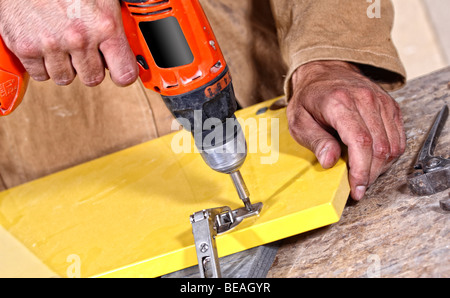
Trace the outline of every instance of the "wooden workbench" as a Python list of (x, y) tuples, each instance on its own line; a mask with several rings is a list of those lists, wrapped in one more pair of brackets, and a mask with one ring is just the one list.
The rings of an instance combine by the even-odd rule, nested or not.
[[(406, 185), (406, 177), (415, 161), (417, 153), (436, 115), (444, 104), (450, 105), (450, 67), (409, 82), (406, 87), (391, 95), (401, 104), (408, 142), (406, 152), (390, 170), (378, 179), (376, 183), (371, 187), (363, 200), (357, 203), (349, 201), (339, 222), (333, 225), (283, 240), (267, 277), (446, 277), (450, 277), (450, 212), (441, 210), (439, 201), (449, 196), (449, 190), (431, 196), (419, 197), (412, 195)], [(450, 120), (448, 120), (439, 140), (435, 154), (448, 158), (450, 153)]]

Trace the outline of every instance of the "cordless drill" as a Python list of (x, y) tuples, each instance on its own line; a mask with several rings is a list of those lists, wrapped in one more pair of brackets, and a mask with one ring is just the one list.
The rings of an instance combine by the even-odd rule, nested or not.
[[(234, 116), (237, 106), (234, 90), (228, 67), (206, 16), (198, 0), (121, 0), (122, 17), (126, 35), (140, 67), (140, 77), (145, 87), (160, 94), (167, 107), (183, 126), (192, 133), (197, 147), (205, 162), (214, 170), (226, 174), (230, 174), (239, 196), (248, 211), (252, 211), (252, 205), (249, 199), (249, 194), (239, 170), (245, 160), (247, 153), (246, 141), (241, 127)], [(6, 47), (0, 37), (0, 116), (9, 114), (20, 104), (26, 88), (28, 76), (19, 61)]]
[(185, 128), (192, 132), (196, 145), (205, 161), (212, 169), (222, 173), (230, 174), (240, 197), (248, 210), (252, 210), (248, 191), (239, 170), (245, 160), (247, 153), (246, 143), (242, 129), (234, 115), (237, 108), (237, 104), (230, 74), (225, 60), (206, 16), (198, 0), (122, 0), (122, 17), (127, 38), (140, 66), (140, 77), (145, 87), (160, 93), (167, 107)]

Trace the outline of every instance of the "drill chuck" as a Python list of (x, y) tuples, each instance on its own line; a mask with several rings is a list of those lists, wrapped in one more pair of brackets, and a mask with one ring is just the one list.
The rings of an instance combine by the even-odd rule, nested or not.
[(192, 133), (197, 147), (201, 153), (204, 160), (212, 169), (222, 173), (230, 174), (238, 170), (244, 162), (247, 155), (247, 147), (245, 138), (241, 127), (234, 114), (237, 109), (237, 103), (230, 75), (227, 67), (225, 67), (221, 74), (214, 80), (203, 86), (193, 91), (176, 96), (164, 96), (162, 97), (168, 107), (172, 113), (185, 128)]
[[(222, 173), (229, 174), (233, 173), (239, 170), (246, 158), (247, 154), (247, 146), (245, 138), (240, 125), (234, 117), (229, 120), (234, 123), (232, 128), (225, 123), (222, 123), (223, 127), (217, 131), (224, 130), (224, 135), (223, 140), (210, 144), (207, 138), (202, 138), (201, 155), (205, 162), (209, 166), (214, 170)], [(217, 132), (209, 132), (211, 133), (217, 136)]]
[(164, 101), (173, 114), (187, 130), (191, 131), (194, 137), (195, 143), (200, 152), (203, 159), (210, 168), (218, 172), (231, 175), (232, 180), (240, 198), (248, 211), (252, 211), (253, 207), (249, 198), (249, 192), (241, 175), (239, 170), (245, 161), (247, 154), (247, 146), (245, 137), (241, 126), (234, 115), (237, 105), (232, 83), (226, 67), (222, 74), (212, 82), (194, 91), (178, 96), (163, 96)]

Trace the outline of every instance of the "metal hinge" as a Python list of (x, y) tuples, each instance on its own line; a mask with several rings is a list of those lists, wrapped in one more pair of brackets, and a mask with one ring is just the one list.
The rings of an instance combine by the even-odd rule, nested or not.
[(200, 274), (201, 278), (206, 278), (210, 277), (217, 278), (221, 277), (220, 265), (217, 251), (216, 238), (217, 235), (227, 232), (234, 228), (246, 218), (258, 215), (262, 209), (263, 203), (258, 203), (251, 205), (251, 208), (241, 208), (234, 210), (226, 206), (217, 208), (208, 209), (197, 212), (190, 216), (199, 266)]

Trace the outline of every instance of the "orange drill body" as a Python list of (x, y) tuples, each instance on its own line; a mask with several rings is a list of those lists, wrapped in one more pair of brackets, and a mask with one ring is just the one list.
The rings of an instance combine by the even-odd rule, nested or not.
[(21, 102), (26, 91), (29, 77), (18, 58), (7, 48), (1, 37), (0, 38), (0, 116), (7, 115), (14, 111)]
[(155, 91), (164, 96), (173, 96), (187, 93), (205, 85), (217, 78), (226, 67), (226, 63), (209, 23), (198, 0), (151, 0), (147, 1), (122, 1), (122, 15), (125, 31), (132, 49), (135, 54), (140, 65), (140, 76), (143, 83), (147, 88)]

